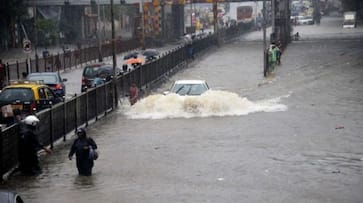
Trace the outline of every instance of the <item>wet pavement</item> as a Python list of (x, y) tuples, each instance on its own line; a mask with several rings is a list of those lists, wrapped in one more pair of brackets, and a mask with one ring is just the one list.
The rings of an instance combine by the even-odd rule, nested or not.
[[(179, 116), (154, 119), (146, 118), (133, 118), (130, 113), (150, 106), (146, 98), (132, 108), (126, 102), (122, 103), (120, 109), (88, 127), (88, 134), (94, 138), (100, 148), (100, 156), (95, 165), (93, 177), (78, 177), (75, 162), (67, 159), (68, 150), (74, 137), (69, 137), (66, 142), (57, 144), (53, 156), (42, 157), (43, 173), (36, 177), (13, 176), (3, 187), (16, 189), (27, 202), (129, 202), (293, 202), (363, 202), (363, 144), (362, 140), (363, 122), (363, 39), (356, 38), (345, 40), (323, 40), (295, 42), (289, 45), (283, 54), (282, 63), (270, 77), (264, 79), (262, 65), (262, 46), (261, 42), (247, 43), (240, 39), (219, 48), (211, 49), (189, 67), (173, 76), (152, 94), (156, 99), (175, 79), (205, 79), (216, 93), (208, 100), (223, 101), (223, 108), (216, 102), (216, 108), (211, 108), (214, 114), (204, 117), (197, 111), (194, 116), (188, 118), (177, 112)], [(155, 114), (160, 113), (159, 109), (174, 109), (179, 103), (173, 100), (148, 109)], [(243, 103), (248, 110), (246, 114), (236, 115), (223, 114), (228, 107), (232, 111), (241, 105), (246, 99), (251, 102)], [(287, 107), (274, 111), (258, 111), (257, 105), (267, 101), (266, 105), (281, 105)], [(316, 33), (321, 30), (316, 26)], [(237, 95), (232, 96), (226, 92)]]

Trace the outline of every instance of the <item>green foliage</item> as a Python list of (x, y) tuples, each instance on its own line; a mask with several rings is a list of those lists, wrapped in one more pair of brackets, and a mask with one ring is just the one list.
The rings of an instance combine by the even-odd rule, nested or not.
[(37, 19), (36, 23), (38, 38), (38, 44), (41, 45), (46, 46), (50, 45), (55, 44), (57, 37), (58, 39), (57, 25), (55, 20), (47, 19)]

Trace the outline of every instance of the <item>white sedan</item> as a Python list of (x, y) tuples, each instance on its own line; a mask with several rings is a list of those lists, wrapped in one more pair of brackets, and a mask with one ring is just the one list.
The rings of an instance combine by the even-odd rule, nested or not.
[(314, 24), (314, 21), (312, 16), (297, 16), (296, 19), (297, 17), (296, 23), (299, 25), (310, 25)]
[(174, 82), (170, 90), (171, 91), (164, 92), (164, 94), (173, 93), (184, 96), (193, 96), (200, 95), (209, 90), (209, 87), (205, 80), (178, 80)]

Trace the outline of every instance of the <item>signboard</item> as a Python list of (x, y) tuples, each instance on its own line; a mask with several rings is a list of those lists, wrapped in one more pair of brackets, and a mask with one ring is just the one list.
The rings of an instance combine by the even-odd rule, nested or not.
[(31, 41), (26, 39), (26, 40), (23, 41), (23, 51), (26, 53), (30, 53), (32, 48), (31, 47)]

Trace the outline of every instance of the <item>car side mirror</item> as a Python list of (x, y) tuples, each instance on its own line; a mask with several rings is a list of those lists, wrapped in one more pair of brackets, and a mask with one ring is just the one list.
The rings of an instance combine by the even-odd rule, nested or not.
[(63, 78), (62, 80), (63, 82), (67, 82), (68, 81), (67, 78)]

